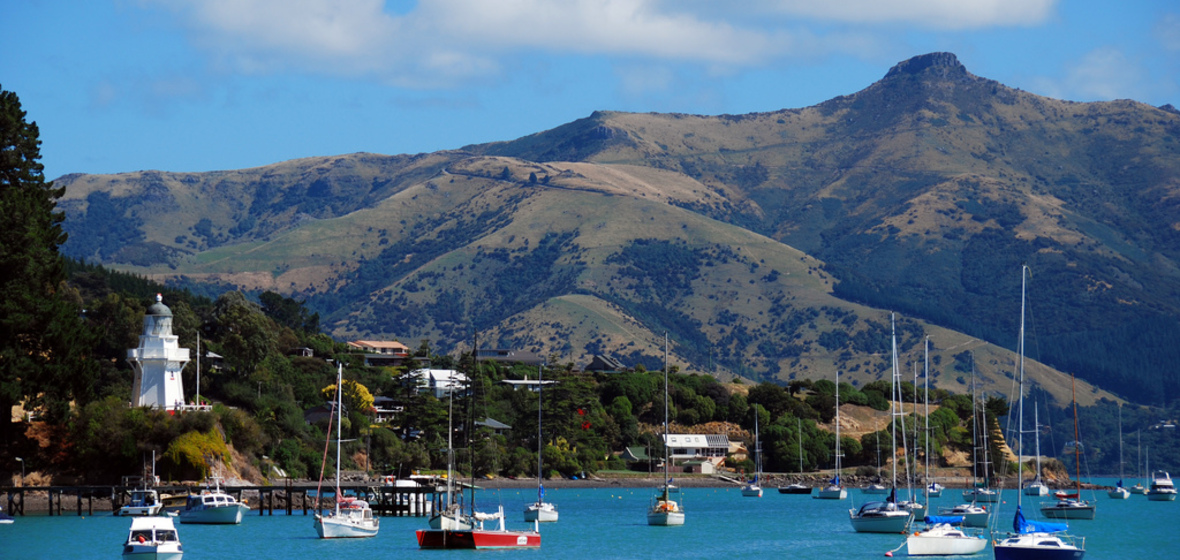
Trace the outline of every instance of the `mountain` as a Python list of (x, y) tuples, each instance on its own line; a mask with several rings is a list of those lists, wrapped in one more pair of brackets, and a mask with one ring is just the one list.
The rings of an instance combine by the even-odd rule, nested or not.
[(478, 331), (481, 346), (517, 347), (581, 364), (596, 353), (659, 368), (664, 330), (675, 340), (675, 363), (694, 371), (759, 379), (830, 378), (837, 368), (859, 383), (880, 378), (889, 365), (888, 312), (897, 311), (904, 360), (919, 359), (922, 338), (931, 335), (939, 386), (961, 390), (973, 362), (994, 392), (1009, 393), (1020, 306), (1020, 264), (1030, 265), (1028, 346), (1030, 357), (1055, 367), (1034, 366), (1030, 374), (1059, 400), (1068, 400), (1068, 370), (1089, 382), (1084, 399), (1116, 395), (1158, 405), (1176, 398), (1180, 377), (1171, 367), (1180, 357), (1172, 342), (1180, 333), (1180, 220), (1180, 113), (1131, 101), (1076, 103), (1035, 96), (971, 74), (951, 53), (933, 53), (903, 61), (867, 89), (810, 107), (755, 114), (710, 116), (603, 112), (524, 138), (414, 156), (359, 154), (296, 160), (253, 169), (205, 173), (148, 172), (63, 176), (68, 254), (160, 278), (268, 290), (305, 298), (336, 337), (430, 338), (439, 350), (467, 346)]

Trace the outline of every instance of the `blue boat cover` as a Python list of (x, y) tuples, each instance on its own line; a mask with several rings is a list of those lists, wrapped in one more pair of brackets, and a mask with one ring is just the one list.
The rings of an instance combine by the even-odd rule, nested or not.
[(963, 521), (963, 516), (925, 516), (924, 521), (928, 525), (940, 524), (940, 523), (952, 525), (960, 525)]
[(1050, 533), (1067, 531), (1068, 527), (1065, 523), (1054, 523), (1035, 521), (1029, 521), (1024, 518), (1020, 506), (1018, 506), (1014, 519), (1013, 527), (1016, 532), (1021, 534), (1036, 533)]

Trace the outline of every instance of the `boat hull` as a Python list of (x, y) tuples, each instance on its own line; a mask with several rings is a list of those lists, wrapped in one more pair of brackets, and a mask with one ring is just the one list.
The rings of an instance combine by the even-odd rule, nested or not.
[(524, 512), (524, 520), (527, 522), (557, 522), (559, 519), (559, 511), (551, 504), (547, 503), (537, 504), (535, 503), (528, 506)]
[(374, 518), (363, 520), (351, 520), (346, 517), (338, 518), (330, 516), (315, 519), (315, 527), (319, 538), (358, 538), (375, 537), (378, 533), (379, 527), (378, 520)]
[(1153, 501), (1175, 501), (1178, 494), (1174, 492), (1168, 493), (1154, 492), (1148, 491), (1147, 496), (1148, 500)]
[(685, 521), (685, 514), (682, 512), (649, 512), (647, 515), (647, 521), (649, 526), (675, 526), (684, 525)]
[(1092, 520), (1095, 518), (1095, 507), (1091, 505), (1059, 506), (1055, 505), (1049, 505), (1040, 507), (1042, 515), (1047, 518), (1056, 519), (1069, 519)]
[(742, 496), (747, 497), (762, 497), (763, 491), (761, 487), (754, 487), (748, 486), (742, 488), (741, 492)]
[(136, 516), (159, 516), (160, 512), (163, 507), (163, 504), (158, 504), (151, 506), (122, 506), (116, 513), (117, 516), (133, 517)]
[(999, 499), (998, 493), (990, 490), (985, 490), (981, 489), (977, 490), (969, 490), (963, 491), (962, 496), (964, 501), (973, 501), (979, 503), (996, 503)]
[(536, 532), (476, 530), (459, 531), (437, 530), (418, 530), (416, 533), (419, 546), (424, 549), (487, 549), (520, 548), (538, 548), (541, 544), (541, 535)]
[(1115, 488), (1115, 489), (1108, 491), (1108, 496), (1112, 499), (1129, 499), (1130, 493), (1127, 489), (1123, 488)]
[(245, 513), (250, 508), (243, 504), (232, 504), (227, 506), (207, 507), (199, 509), (183, 510), (179, 511), (179, 522), (186, 524), (240, 524)]
[(1027, 486), (1023, 489), (1024, 495), (1038, 497), (1043, 496), (1047, 496), (1049, 492), (1048, 488), (1041, 484), (1035, 483)]
[(847, 498), (847, 491), (843, 488), (836, 489), (824, 488), (818, 491), (814, 497), (817, 499), (824, 499), (843, 500)]
[(812, 493), (812, 488), (804, 486), (789, 486), (777, 488), (780, 494), (792, 494), (801, 495), (808, 494), (808, 495)]
[(958, 555), (968, 555), (977, 553), (983, 550), (987, 544), (987, 540), (979, 537), (958, 537), (924, 536), (919, 533), (907, 538), (907, 555), (912, 556), (935, 556)]
[(1026, 534), (999, 541), (993, 545), (994, 556), (996, 560), (1081, 560), (1085, 554), (1084, 550), (1068, 544), (1064, 543), (1054, 535), (1044, 534)]
[(850, 519), (852, 526), (856, 532), (873, 533), (894, 533), (898, 534), (907, 532), (910, 524), (913, 518), (912, 514), (906, 512), (902, 515), (874, 516), (869, 517), (850, 515)]
[(126, 545), (123, 553), (122, 558), (126, 560), (181, 560), (183, 556), (183, 552), (179, 549), (179, 546), (166, 548), (147, 545)]

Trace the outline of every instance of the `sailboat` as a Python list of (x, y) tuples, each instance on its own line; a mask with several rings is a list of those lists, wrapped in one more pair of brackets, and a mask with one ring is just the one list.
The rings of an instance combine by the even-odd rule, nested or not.
[[(1026, 520), (1022, 511), (1021, 501), (1023, 494), (1017, 491), (1017, 505), (1013, 521), (1013, 533), (993, 544), (995, 560), (1081, 560), (1085, 554), (1084, 539), (1075, 539), (1063, 533), (1067, 528), (1066, 524), (1031, 521)], [(1022, 266), (1022, 287), (1019, 356), (1018, 415), (1018, 449), (1022, 447), (1023, 429), (1024, 361), (1024, 337), (1025, 281), (1027, 266)], [(1017, 480), (1022, 480), (1022, 462), (1017, 460)]]
[(454, 483), (453, 413), (454, 395), (454, 387), (449, 392), (448, 419), (448, 458), (445, 503), (441, 510), (432, 514), (428, 521), (429, 528), (435, 530), (471, 530), (474, 525), (470, 515), (465, 514), (458, 498), (460, 494), (455, 492)]
[[(798, 482), (777, 489), (782, 494), (810, 494), (812, 490), (810, 487)], [(799, 465), (799, 475), (802, 476), (803, 470), (803, 439), (802, 434), (801, 419), (797, 419), (798, 427), (798, 435)]]
[(1023, 488), (1024, 495), (1033, 496), (1046, 496), (1049, 492), (1049, 488), (1041, 481), (1041, 455), (1039, 445), (1039, 436), (1040, 432), (1039, 417), (1039, 410), (1034, 402), (1034, 430), (1036, 446), (1035, 446), (1037, 470), (1033, 480)]
[(524, 521), (529, 522), (533, 521), (546, 522), (558, 522), (559, 514), (555, 505), (544, 501), (545, 491), (543, 484), (543, 457), (542, 418), (543, 368), (544, 364), (539, 365), (538, 388), (538, 497), (536, 502), (527, 506), (524, 513)]
[[(939, 507), (939, 516), (956, 516), (963, 517), (963, 525), (969, 527), (985, 528), (989, 526), (990, 513), (985, 506), (980, 506), (977, 501), (978, 493), (978, 464), (977, 455), (979, 435), (979, 422), (973, 421), (972, 474), (972, 488), (967, 490), (962, 493), (964, 500), (970, 500), (970, 502), (950, 507)], [(975, 407), (977, 403), (974, 361), (972, 356), (972, 396), (973, 418), (975, 418)]]
[(373, 537), (377, 535), (379, 528), (379, 520), (373, 516), (372, 511), (367, 502), (359, 499), (342, 497), (340, 488), (342, 395), (343, 391), (342, 378), (342, 364), (338, 364), (338, 375), (336, 385), (336, 422), (337, 426), (336, 441), (336, 460), (335, 503), (334, 512), (325, 514), (316, 513), (314, 525), (319, 538), (350, 538)]
[(930, 416), (929, 407), (929, 336), (925, 336), (924, 367), (925, 419), (926, 444), (925, 455), (925, 473), (924, 482), (927, 482), (925, 491), (926, 499), (926, 511), (929, 512), (929, 498), (935, 498), (940, 497), (944, 487), (936, 481), (930, 478), (930, 431), (929, 420)]
[(754, 436), (755, 448), (754, 457), (755, 471), (754, 478), (741, 488), (742, 497), (762, 497), (763, 489), (759, 484), (759, 480), (761, 476), (761, 442), (759, 436), (759, 428), (758, 424), (759, 416), (757, 409), (755, 407), (755, 432)]
[(669, 476), (668, 425), (668, 344), (667, 332), (665, 335), (664, 390), (664, 427), (663, 431), (664, 445), (664, 472), (663, 477), (664, 481), (662, 491), (654, 497), (647, 511), (647, 525), (662, 526), (676, 526), (685, 524), (685, 512), (682, 504), (683, 500), (678, 488), (672, 485), (672, 480)]
[(1108, 496), (1113, 499), (1129, 499), (1130, 493), (1123, 485), (1124, 458), (1123, 457), (1123, 439), (1121, 415), (1121, 404), (1119, 407), (1119, 445), (1120, 452), (1119, 456), (1120, 476), (1115, 488), (1108, 491)]
[(894, 456), (893, 480), (890, 495), (884, 502), (877, 501), (867, 502), (858, 509), (849, 511), (850, 521), (855, 531), (860, 532), (885, 533), (903, 533), (907, 531), (914, 517), (914, 512), (896, 502), (896, 479), (897, 475), (896, 460), (896, 432), (897, 418), (901, 417), (900, 402), (899, 371), (897, 365), (897, 351), (895, 330), (892, 341), (892, 373), (893, 393), (891, 397), (892, 435), (892, 452)]
[(1141, 480), (1129, 489), (1132, 494), (1145, 495), (1148, 491), (1147, 487), (1143, 485), (1142, 481), (1143, 473), (1142, 450), (1141, 439), (1141, 432), (1137, 429), (1137, 477)]
[[(1079, 438), (1077, 420), (1076, 387), (1073, 400), (1075, 436), (1074, 444), (1075, 462), (1075, 494), (1066, 494), (1058, 500), (1049, 502), (1043, 502), (1040, 508), (1043, 515), (1048, 518), (1061, 519), (1085, 519), (1090, 520), (1094, 519), (1096, 512), (1096, 503), (1080, 499), (1080, 454), (1082, 445)], [(1071, 374), (1071, 385), (1074, 380)]]
[[(990, 488), (990, 476), (988, 466), (991, 464), (988, 457), (989, 449), (989, 439), (988, 426), (986, 418), (986, 408), (976, 394), (974, 363), (972, 359), (972, 387), (973, 417), (979, 421), (973, 423), (973, 437), (976, 438), (973, 450), (973, 484), (972, 488), (962, 491), (963, 500), (969, 500), (973, 503), (996, 503), (999, 498), (998, 493)], [(977, 460), (974, 454), (976, 449), (982, 449), (983, 456), (984, 480), (981, 484), (977, 478), (976, 464)], [(974, 413), (978, 405), (978, 416)]]
[(841, 466), (841, 457), (839, 403), (839, 370), (836, 371), (835, 410), (835, 475), (829, 482), (827, 486), (820, 488), (814, 498), (819, 499), (829, 499), (842, 500), (847, 497), (847, 491), (841, 484), (840, 478)]
[[(466, 515), (458, 513), (461, 508), (456, 505), (447, 507), (455, 514), (444, 515), (439, 518), (440, 526), (436, 527), (432, 518), (431, 528), (415, 531), (418, 544), (421, 549), (489, 549), (512, 548), (538, 548), (542, 545), (538, 522), (534, 521), (532, 531), (508, 530), (505, 526), (505, 518), (502, 505), (496, 513), (474, 512), (474, 497), (475, 485), (471, 484), (470, 510)], [(448, 456), (448, 489), (449, 489), (454, 460)], [(451, 442), (450, 430), (448, 430), (448, 453), (453, 455), (453, 446)], [(490, 528), (484, 527), (487, 521), (499, 522), (497, 526)], [(449, 528), (450, 524), (448, 520), (456, 522), (454, 528)], [(453, 387), (451, 397), (453, 403)]]
[(889, 489), (880, 484), (880, 444), (879, 439), (880, 435), (879, 431), (874, 432), (874, 442), (876, 450), (876, 469), (878, 474), (875, 478), (873, 483), (861, 489), (861, 494), (880, 495), (887, 494)]

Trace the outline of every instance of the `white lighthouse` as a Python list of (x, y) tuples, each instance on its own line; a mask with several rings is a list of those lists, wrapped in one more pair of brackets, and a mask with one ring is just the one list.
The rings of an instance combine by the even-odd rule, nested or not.
[(139, 340), (139, 347), (128, 351), (127, 359), (134, 369), (134, 382), (132, 392), (132, 406), (146, 406), (174, 411), (183, 406), (184, 398), (181, 370), (189, 360), (189, 349), (178, 347), (178, 337), (172, 334), (172, 311), (162, 303), (162, 296), (157, 294), (155, 303), (148, 308), (144, 320), (144, 328)]

